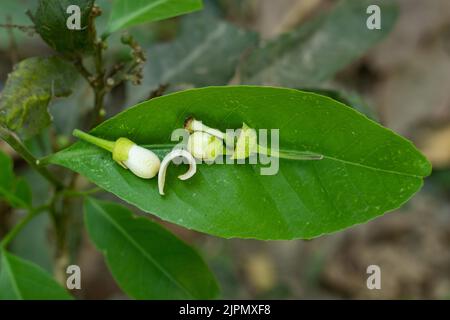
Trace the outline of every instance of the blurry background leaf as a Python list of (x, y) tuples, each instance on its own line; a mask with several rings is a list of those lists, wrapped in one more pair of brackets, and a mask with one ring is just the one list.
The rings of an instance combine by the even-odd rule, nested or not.
[(350, 106), (370, 118), (376, 121), (378, 120), (378, 118), (374, 111), (364, 100), (358, 93), (341, 89), (342, 90), (315, 88), (301, 88), (300, 90), (309, 92), (313, 92), (319, 94), (327, 96), (346, 105)]
[[(134, 39), (138, 42), (141, 47), (146, 47), (155, 41), (158, 37), (159, 28), (163, 25), (168, 24), (173, 30), (177, 24), (176, 19), (168, 19), (152, 23), (150, 22), (132, 26), (127, 28), (126, 32), (132, 35)], [(95, 19), (96, 29), (98, 35), (104, 34), (107, 30), (110, 15), (114, 1), (112, 0), (96, 0), (95, 4), (101, 8), (102, 14)], [(108, 36), (108, 50), (105, 54), (114, 56), (118, 55), (124, 59), (130, 59), (129, 47), (124, 45), (121, 41), (122, 32), (116, 32)]]
[[(22, 258), (38, 265), (48, 272), (53, 274), (53, 259), (55, 242), (51, 236), (52, 225), (50, 215), (43, 213), (34, 217), (11, 242), (8, 248), (10, 252)], [(25, 179), (30, 187), (32, 191), (33, 198), (32, 202), (34, 206), (38, 206), (47, 204), (51, 197), (49, 182), (38, 173), (29, 167), (24, 168), (20, 168), (17, 174), (20, 175), (20, 179)], [(35, 138), (27, 142), (27, 146), (32, 153), (37, 156), (42, 156), (49, 153), (42, 153), (35, 145), (29, 142), (34, 142)], [(16, 214), (17, 222), (21, 215)]]
[[(93, 26), (93, 17), (91, 17), (91, 9), (95, 0), (39, 0), (39, 4), (33, 18), (37, 31), (45, 42), (51, 47), (57, 51), (68, 55), (72, 55), (76, 53), (80, 53), (89, 52), (92, 48), (95, 38), (95, 34)], [(81, 11), (81, 30), (71, 30), (66, 27), (67, 20), (71, 14), (67, 13), (66, 10), (71, 5), (76, 5), (80, 7)]]
[(26, 261), (3, 250), (0, 250), (0, 299), (15, 300), (25, 300), (29, 299), (33, 300), (50, 299), (66, 300), (72, 298), (66, 290), (55, 281), (52, 277), (39, 267), (30, 262)]
[(129, 210), (118, 204), (91, 199), (87, 199), (85, 203), (85, 220), (88, 232), (95, 245), (104, 254), (112, 274), (122, 289), (133, 298), (140, 299), (210, 299), (216, 297), (218, 293), (218, 288), (213, 276), (201, 258), (194, 250), (157, 224), (145, 218), (133, 216)]
[(110, 140), (126, 136), (140, 145), (169, 143), (173, 130), (182, 127), (187, 116), (194, 116), (211, 126), (223, 129), (241, 127), (243, 122), (256, 129), (280, 129), (280, 149), (316, 152), (325, 158), (319, 161), (304, 161), (280, 160), (280, 170), (276, 175), (264, 176), (260, 174), (260, 165), (200, 165), (197, 173), (191, 180), (180, 182), (175, 178), (184, 168), (171, 168), (166, 179), (166, 196), (159, 196), (156, 179), (143, 180), (117, 165), (111, 158), (111, 154), (87, 143), (79, 142), (51, 157), (50, 162), (61, 165), (80, 173), (101, 187), (145, 211), (182, 226), (218, 236), (269, 239), (311, 238), (364, 222), (399, 207), (421, 188), (424, 176), (429, 175), (431, 168), (429, 162), (410, 142), (370, 120), (356, 111), (327, 97), (289, 89), (262, 87), (240, 86), (234, 87), (213, 87), (189, 90), (153, 99), (121, 113), (93, 130), (92, 134)]
[[(256, 45), (258, 38), (257, 33), (242, 30), (223, 20), (216, 14), (211, 6), (207, 5), (203, 11), (182, 18), (179, 35), (173, 42), (151, 45), (147, 51), (148, 62), (144, 65), (144, 78), (141, 86), (129, 86), (127, 104), (130, 105), (148, 99), (150, 93), (161, 85), (169, 85), (169, 91), (176, 91), (177, 84), (192, 87), (197, 87), (211, 85), (226, 85), (234, 74), (238, 63), (245, 50)], [(228, 42), (224, 39), (234, 39)]]
[(73, 94), (64, 99), (56, 99), (50, 104), (49, 111), (53, 118), (53, 125), (57, 133), (70, 136), (73, 130), (84, 123), (80, 123), (87, 114), (93, 108), (94, 95), (93, 91), (88, 82), (80, 78), (74, 85), (73, 90)]
[(18, 178), (14, 177), (12, 159), (0, 150), (0, 197), (7, 201), (10, 205), (14, 207), (27, 208), (31, 206), (32, 197), (30, 188), (27, 182), (22, 178)]
[(138, 24), (165, 19), (198, 10), (202, 8), (202, 0), (135, 0), (131, 1), (127, 0), (115, 0), (113, 4), (108, 27), (107, 32), (109, 34), (119, 30), (127, 28)]
[(14, 70), (9, 76), (5, 87), (0, 96), (0, 123), (12, 130), (26, 137), (30, 137), (49, 125), (51, 122), (51, 118), (48, 112), (48, 105), (52, 97), (57, 97), (66, 96), (70, 94), (73, 85), (77, 77), (77, 73), (72, 65), (57, 57), (49, 58), (31, 58), (24, 60), (17, 65)]
[[(26, 14), (26, 10), (32, 10), (37, 4), (35, 0), (2, 0), (0, 3), (0, 24), (6, 24), (11, 23), (16, 25), (31, 26), (32, 24), (31, 20)], [(9, 31), (5, 28), (0, 28), (0, 49), (6, 49), (10, 44), (10, 38)], [(29, 38), (25, 33), (19, 30), (13, 29), (11, 31), (17, 44), (21, 44), (25, 40)]]
[[(332, 78), (336, 73), (361, 56), (370, 48), (384, 37), (393, 27), (397, 14), (397, 8), (394, 1), (364, 0), (342, 0), (328, 13), (322, 15), (302, 25), (297, 29), (268, 42), (260, 48), (254, 50), (241, 66), (241, 83), (249, 84), (281, 85), (291, 87), (315, 86)], [(382, 17), (382, 30), (369, 30), (366, 26), (366, 21), (369, 16), (366, 12), (367, 7), (372, 4), (376, 4), (381, 7)]]
[(54, 243), (49, 239), (51, 227), (52, 229), (51, 221), (48, 214), (43, 213), (38, 215), (32, 219), (12, 241), (8, 248), (10, 252), (39, 266), (49, 273), (53, 272)]

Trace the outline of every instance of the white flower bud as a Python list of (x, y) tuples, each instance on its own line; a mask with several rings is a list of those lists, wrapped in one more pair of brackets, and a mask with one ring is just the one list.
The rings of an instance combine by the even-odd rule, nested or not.
[(112, 150), (113, 160), (125, 168), (131, 171), (140, 178), (149, 179), (153, 178), (158, 172), (160, 165), (160, 161), (156, 154), (149, 150), (139, 146), (130, 140), (124, 137), (117, 139)]
[(128, 159), (122, 162), (124, 165), (137, 176), (144, 179), (150, 179), (156, 176), (159, 170), (160, 166), (160, 161), (156, 154), (149, 150), (139, 146), (135, 144), (130, 149), (128, 153)]
[(195, 132), (190, 135), (187, 146), (187, 150), (196, 158), (207, 162), (211, 162), (215, 160), (218, 156), (222, 155), (224, 150), (223, 141), (217, 137), (205, 132)]

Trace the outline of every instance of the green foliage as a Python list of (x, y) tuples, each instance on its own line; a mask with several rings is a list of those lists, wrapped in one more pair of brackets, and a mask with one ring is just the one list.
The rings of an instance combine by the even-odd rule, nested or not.
[(31, 207), (32, 197), (30, 188), (26, 181), (23, 178), (19, 178), (14, 176), (12, 160), (4, 153), (0, 151), (0, 198), (8, 202), (11, 206), (19, 208), (27, 208)]
[[(130, 104), (136, 103), (147, 99), (151, 91), (157, 89), (160, 84), (169, 85), (169, 90), (176, 90), (177, 86), (181, 85), (198, 87), (208, 85), (225, 85), (233, 76), (240, 59), (245, 50), (257, 44), (258, 37), (256, 33), (242, 30), (223, 20), (208, 10), (186, 16), (182, 20), (179, 28), (181, 32), (173, 42), (151, 45), (147, 51), (147, 55), (151, 59), (144, 65), (144, 78), (141, 86), (130, 88), (128, 100)], [(232, 39), (232, 41), (224, 41), (224, 39)]]
[[(67, 55), (71, 55), (88, 52), (92, 51), (95, 38), (95, 30), (93, 26), (93, 19), (91, 12), (94, 0), (39, 0), (39, 4), (36, 11), (33, 16), (33, 21), (36, 27), (36, 30), (48, 45), (57, 51)], [(76, 5), (80, 7), (81, 11), (81, 30), (69, 30), (66, 25), (69, 15), (66, 11), (70, 5)]]
[(38, 266), (0, 249), (0, 299), (16, 300), (29, 299), (34, 300), (49, 299), (67, 300), (72, 298), (53, 278)]
[(71, 94), (71, 89), (77, 77), (77, 73), (71, 64), (57, 57), (45, 58), (39, 58), (35, 57), (26, 59), (19, 63), (14, 70), (9, 76), (5, 86), (0, 97), (0, 124), (25, 137), (30, 137), (38, 133), (51, 123), (51, 118), (48, 112), (48, 106), (52, 97), (61, 97)]
[(111, 155), (94, 146), (80, 142), (50, 158), (51, 162), (79, 172), (101, 187), (143, 210), (185, 227), (219, 236), (270, 239), (310, 238), (339, 230), (368, 220), (399, 207), (421, 188), (423, 177), (430, 173), (430, 164), (409, 141), (384, 128), (352, 109), (326, 97), (287, 88), (245, 87), (213, 87), (186, 91), (150, 100), (120, 114), (93, 130), (92, 134), (110, 140), (127, 137), (139, 144), (168, 144), (172, 130), (182, 126), (185, 118), (192, 115), (210, 125), (222, 129), (242, 127), (242, 121), (254, 128), (280, 128), (280, 148), (314, 152), (325, 156), (321, 161), (301, 161), (281, 160), (278, 174), (271, 176), (260, 176), (259, 165), (200, 165), (198, 174), (187, 181), (181, 182), (175, 178), (184, 168), (169, 169), (165, 197), (159, 196), (156, 180), (142, 180), (120, 167), (111, 159)]
[(104, 254), (110, 270), (120, 286), (128, 295), (137, 299), (207, 299), (214, 298), (218, 293), (218, 288), (213, 276), (201, 258), (194, 250), (157, 224), (143, 217), (136, 217), (126, 208), (114, 203), (99, 201), (88, 198), (85, 202), (85, 220), (88, 232), (90, 237), (97, 247)]
[(131, 1), (127, 0), (115, 0), (110, 17), (107, 33), (108, 34), (139, 24), (147, 22), (160, 20), (191, 12), (202, 8), (202, 0), (196, 0), (135, 0)]
[[(315, 86), (334, 77), (336, 73), (364, 54), (370, 48), (381, 40), (393, 28), (397, 15), (397, 8), (394, 1), (364, 0), (342, 0), (332, 11), (302, 25), (297, 30), (283, 35), (269, 42), (257, 49), (243, 62), (241, 70), (242, 83), (249, 84), (281, 85), (291, 87)], [(382, 11), (382, 30), (369, 30), (366, 26), (366, 8), (372, 4), (378, 4)]]

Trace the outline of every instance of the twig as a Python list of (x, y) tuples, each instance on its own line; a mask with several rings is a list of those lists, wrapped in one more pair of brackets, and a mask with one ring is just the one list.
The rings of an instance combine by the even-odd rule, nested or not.
[(95, 94), (95, 103), (93, 112), (94, 116), (94, 121), (92, 125), (93, 127), (103, 121), (104, 113), (104, 108), (105, 86), (106, 88), (105, 79), (105, 71), (103, 63), (103, 53), (104, 45), (101, 40), (97, 40), (95, 47), (94, 57), (96, 73), (95, 80), (94, 88)]
[(0, 24), (0, 28), (15, 29), (17, 29), (23, 32), (30, 33), (30, 31), (35, 31), (35, 27), (33, 26), (27, 26), (14, 24), (10, 23), (5, 23), (7, 24)]
[(64, 188), (63, 184), (58, 180), (44, 167), (39, 166), (39, 164), (37, 160), (28, 150), (22, 143), (18, 137), (13, 133), (6, 128), (0, 127), (0, 137), (12, 147), (29, 165), (39, 173), (46, 179), (58, 190), (60, 190)]
[(92, 86), (93, 84), (93, 76), (86, 68), (83, 64), (82, 59), (81, 57), (77, 57), (73, 62), (75, 67), (86, 81)]
[(58, 282), (63, 283), (64, 276), (67, 265), (68, 259), (68, 249), (66, 240), (68, 215), (64, 211), (62, 206), (60, 213), (56, 206), (59, 202), (59, 193), (54, 193), (49, 208), (49, 213), (52, 220), (54, 230), (55, 242), (55, 248), (54, 261), (55, 265), (54, 270), (54, 275)]

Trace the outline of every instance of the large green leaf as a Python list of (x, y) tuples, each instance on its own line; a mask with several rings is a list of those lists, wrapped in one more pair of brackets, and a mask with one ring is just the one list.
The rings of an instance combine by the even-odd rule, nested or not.
[(31, 190), (27, 182), (22, 178), (15, 178), (13, 171), (13, 164), (11, 158), (0, 150), (0, 199), (4, 199), (6, 201), (11, 205), (15, 207), (26, 208), (30, 208), (32, 200)]
[(108, 34), (123, 29), (142, 23), (160, 20), (202, 9), (202, 0), (135, 0), (131, 1), (127, 0), (115, 0), (110, 17), (109, 25), (107, 31)]
[[(330, 79), (339, 71), (358, 58), (390, 32), (396, 19), (397, 11), (394, 0), (342, 0), (332, 11), (308, 22), (292, 32), (283, 35), (269, 42), (257, 49), (242, 63), (241, 74), (242, 83), (251, 84), (280, 85), (294, 87), (316, 86), (322, 82)], [(369, 30), (366, 25), (366, 21), (369, 16), (366, 12), (368, 5), (377, 4), (381, 7), (382, 30)]]
[(87, 199), (85, 203), (85, 220), (90, 237), (98, 248), (104, 253), (109, 267), (114, 277), (123, 290), (132, 297), (139, 299), (203, 299), (214, 298), (218, 292), (218, 288), (213, 276), (201, 258), (194, 250), (157, 224), (143, 217), (136, 217), (127, 209), (118, 204), (91, 199)]
[[(156, 89), (161, 85), (169, 85), (169, 90), (176, 91), (177, 86), (183, 86), (198, 87), (208, 85), (224, 85), (228, 83), (234, 74), (238, 63), (245, 50), (256, 45), (258, 38), (257, 34), (239, 29), (221, 19), (208, 6), (207, 10), (186, 16), (182, 19), (180, 28), (181, 33), (173, 42), (152, 45), (147, 51), (147, 56), (151, 59), (144, 65), (144, 78), (141, 86), (130, 86), (128, 101), (133, 104), (147, 99), (152, 91)], [(224, 39), (234, 39), (231, 41), (224, 41)]]
[[(94, 0), (39, 0), (38, 6), (33, 18), (37, 31), (45, 42), (51, 47), (57, 51), (68, 55), (72, 55), (78, 53), (84, 53), (92, 51), (95, 38), (95, 31), (93, 17), (91, 13)], [(67, 20), (71, 14), (67, 13), (67, 8), (71, 5), (77, 5), (80, 9), (80, 30), (70, 30), (67, 26)]]
[(52, 299), (65, 300), (72, 299), (69, 293), (62, 287), (49, 275), (46, 272), (36, 265), (11, 254), (4, 250), (0, 250), (0, 299), (15, 300), (48, 300)]
[(280, 129), (280, 148), (314, 152), (324, 155), (324, 160), (312, 161), (281, 160), (279, 173), (271, 176), (260, 176), (260, 165), (200, 165), (198, 173), (188, 181), (180, 181), (175, 177), (187, 168), (169, 168), (165, 197), (159, 195), (156, 180), (141, 180), (112, 161), (110, 154), (90, 144), (79, 142), (49, 159), (53, 163), (62, 165), (82, 174), (98, 185), (143, 210), (185, 227), (219, 236), (270, 239), (310, 238), (364, 222), (399, 207), (421, 188), (423, 177), (429, 175), (431, 168), (429, 162), (409, 141), (384, 128), (353, 109), (327, 97), (290, 89), (242, 86), (238, 87), (212, 87), (185, 91), (150, 100), (121, 113), (93, 130), (93, 135), (112, 140), (121, 137), (127, 137), (142, 145), (169, 143), (172, 130), (182, 127), (185, 118), (192, 115), (209, 125), (224, 130), (228, 128), (240, 128), (243, 122), (256, 129)]
[(77, 74), (72, 65), (65, 61), (57, 57), (45, 58), (40, 58), (34, 57), (21, 61), (9, 76), (5, 86), (0, 96), (0, 124), (26, 137), (30, 137), (49, 125), (51, 122), (51, 118), (48, 112), (48, 106), (52, 97), (60, 97), (69, 95), (77, 77)]

